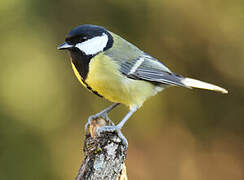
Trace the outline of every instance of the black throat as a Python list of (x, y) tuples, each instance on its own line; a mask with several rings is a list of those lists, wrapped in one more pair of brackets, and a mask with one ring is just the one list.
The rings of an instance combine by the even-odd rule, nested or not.
[(91, 55), (89, 56), (84, 54), (80, 51), (78, 49), (74, 48), (75, 49), (70, 50), (70, 54), (72, 59), (72, 62), (76, 68), (82, 78), (82, 79), (84, 82), (87, 77), (87, 76), (89, 69), (89, 65), (90, 61), (93, 56)]
[(69, 51), (71, 56), (72, 62), (80, 75), (82, 79), (81, 79), (84, 84), (85, 84), (86, 88), (95, 94), (100, 97), (104, 97), (101, 95), (96, 91), (91, 88), (85, 81), (87, 77), (87, 75), (89, 71), (89, 65), (90, 61), (93, 56), (92, 55), (88, 56), (84, 54), (80, 51), (77, 49), (73, 49)]

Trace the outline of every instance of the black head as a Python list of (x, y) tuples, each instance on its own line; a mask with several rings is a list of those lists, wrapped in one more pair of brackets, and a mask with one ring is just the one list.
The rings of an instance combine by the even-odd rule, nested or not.
[(113, 42), (113, 38), (111, 34), (104, 28), (100, 26), (92, 25), (81, 25), (71, 30), (67, 35), (65, 39), (65, 43), (64, 43), (57, 48), (61, 50), (77, 51), (81, 51), (83, 55), (88, 55), (90, 56), (106, 50), (112, 47)]

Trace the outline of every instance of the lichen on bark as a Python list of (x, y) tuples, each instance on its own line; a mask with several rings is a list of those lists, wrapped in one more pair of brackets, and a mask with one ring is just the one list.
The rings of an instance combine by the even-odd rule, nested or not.
[(94, 119), (90, 124), (88, 128), (89, 130), (85, 137), (84, 145), (83, 149), (85, 157), (82, 163), (77, 176), (75, 180), (127, 180), (126, 168), (124, 163), (126, 156), (127, 147), (123, 144), (122, 139), (118, 136), (117, 132), (102, 132), (97, 135), (97, 128), (107, 125), (105, 119)]

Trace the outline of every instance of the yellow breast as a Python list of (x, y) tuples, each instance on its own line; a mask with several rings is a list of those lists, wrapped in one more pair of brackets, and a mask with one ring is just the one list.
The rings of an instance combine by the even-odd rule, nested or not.
[(85, 81), (90, 87), (96, 91), (101, 95), (112, 102), (116, 102), (124, 104), (128, 106), (136, 106), (140, 107), (147, 98), (155, 94), (155, 86), (148, 82), (140, 80), (134, 80), (126, 77), (119, 72), (119, 65), (117, 64), (107, 56), (103, 55), (104, 54), (100, 54), (91, 59), (89, 66), (89, 70), (88, 75)]

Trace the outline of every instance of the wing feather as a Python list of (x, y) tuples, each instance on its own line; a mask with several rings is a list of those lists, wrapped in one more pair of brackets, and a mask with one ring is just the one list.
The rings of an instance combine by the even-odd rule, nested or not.
[[(147, 54), (147, 58), (145, 60), (142, 55), (140, 58), (122, 63), (121, 66), (120, 71), (125, 75), (130, 78), (134, 79), (143, 80), (158, 84), (171, 85), (181, 86), (186, 87), (186, 85), (185, 85), (181, 82), (182, 78), (181, 76), (176, 75), (170, 71), (167, 67), (162, 64), (160, 66), (158, 65), (152, 64), (156, 61), (154, 59), (150, 60)], [(132, 69), (136, 66), (136, 63), (142, 58), (144, 59), (143, 63), (141, 63), (141, 65), (137, 67), (133, 73), (130, 73)]]
[[(161, 62), (155, 58), (144, 52), (132, 44), (117, 35), (116, 35), (112, 33), (114, 38), (114, 46), (104, 53), (117, 63), (120, 67), (120, 72), (129, 78), (143, 80), (151, 82), (151, 83), (169, 85), (175, 85), (188, 87), (181, 82), (182, 79), (183, 78), (173, 73)], [(143, 62), (140, 62), (138, 66), (137, 62), (143, 60)]]

